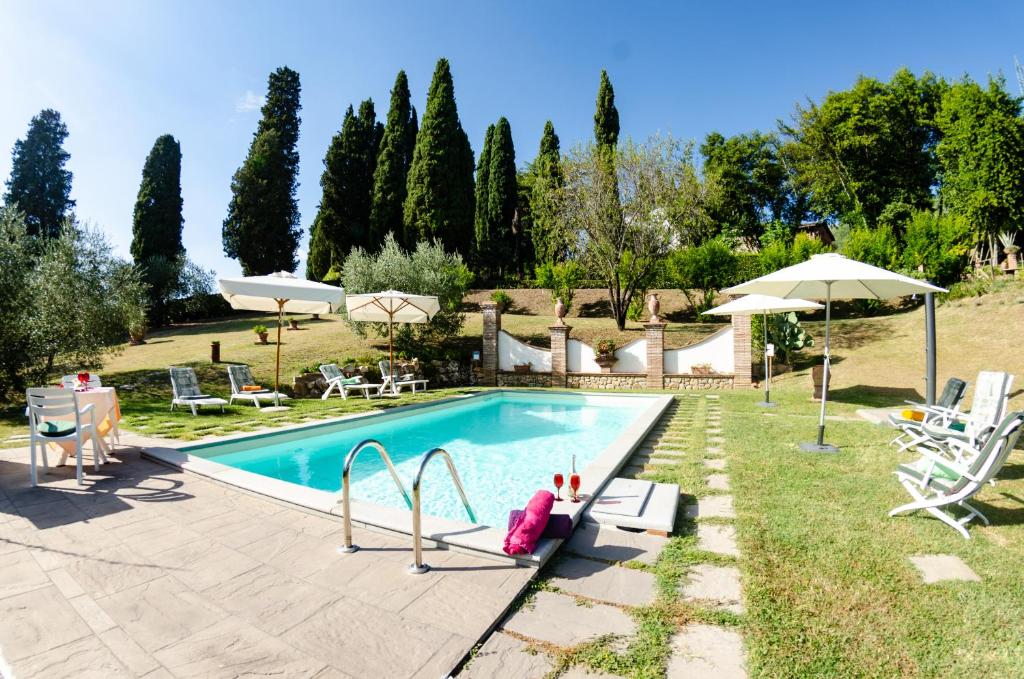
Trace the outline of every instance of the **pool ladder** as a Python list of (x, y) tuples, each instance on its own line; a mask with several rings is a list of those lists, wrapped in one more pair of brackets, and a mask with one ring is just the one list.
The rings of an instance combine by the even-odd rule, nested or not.
[(342, 485), (344, 524), (344, 545), (337, 550), (341, 553), (352, 553), (359, 549), (352, 541), (350, 501), (351, 487), (350, 476), (351, 468), (360, 452), (367, 447), (374, 448), (385, 463), (406, 504), (412, 511), (414, 561), (407, 569), (410, 574), (425, 574), (430, 568), (422, 559), (421, 530), (421, 494), (423, 474), (428, 463), (436, 456), (442, 456), (471, 523), (476, 523), (476, 516), (470, 504), (453, 461), (449, 453), (442, 448), (433, 448), (423, 455), (413, 482), (413, 492), (411, 501), (384, 446), (378, 440), (368, 439), (355, 445), (346, 456), (342, 477)]

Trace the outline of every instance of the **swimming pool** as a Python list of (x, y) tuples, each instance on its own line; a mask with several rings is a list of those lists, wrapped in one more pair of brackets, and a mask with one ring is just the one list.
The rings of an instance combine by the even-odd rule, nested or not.
[[(660, 413), (664, 397), (496, 391), (380, 414), (179, 449), (183, 452), (221, 465), (311, 489), (333, 493), (340, 491), (342, 464), (347, 453), (357, 442), (373, 437), (386, 447), (408, 491), (422, 455), (433, 447), (443, 447), (451, 455), (480, 524), (504, 529), (509, 510), (523, 506), (538, 488), (554, 490), (551, 477), (558, 471), (568, 480), (573, 454), (585, 489), (593, 489), (616, 469), (639, 437), (626, 433), (639, 427), (646, 432), (653, 407)], [(361, 453), (352, 470), (352, 492), (354, 500), (405, 510), (404, 503), (382, 461), (372, 449)], [(424, 514), (456, 521), (468, 520), (444, 464), (437, 459), (425, 471), (422, 494)], [(609, 459), (606, 455), (616, 442), (627, 449)]]

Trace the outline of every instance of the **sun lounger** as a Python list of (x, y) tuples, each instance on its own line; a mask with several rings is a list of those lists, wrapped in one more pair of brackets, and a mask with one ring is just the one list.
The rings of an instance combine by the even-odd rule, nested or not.
[(212, 396), (201, 392), (194, 370), (187, 367), (172, 367), (169, 369), (173, 395), (171, 406), (172, 411), (178, 406), (188, 406), (193, 415), (197, 415), (199, 406), (219, 406), (222, 413), (228, 402), (222, 398)]
[(422, 390), (426, 390), (428, 382), (426, 379), (417, 379), (415, 375), (411, 373), (399, 375), (393, 375), (389, 360), (382, 360), (378, 364), (382, 377), (383, 386), (381, 392), (390, 391), (396, 394), (400, 391), (402, 387), (409, 387), (411, 391), (415, 393), (418, 387)]
[(383, 392), (384, 384), (380, 383), (374, 384), (369, 383), (360, 376), (348, 377), (340, 370), (336, 364), (324, 364), (319, 366), (319, 370), (327, 381), (328, 388), (321, 397), (325, 401), (336, 388), (343, 399), (347, 399), (348, 391), (361, 392), (367, 399), (371, 399), (371, 394), (378, 396)]
[(262, 401), (271, 401), (276, 402), (290, 399), (287, 395), (278, 393), (274, 391), (260, 387), (255, 381), (248, 365), (231, 365), (227, 368), (232, 391), (229, 401), (233, 404), (235, 400), (250, 401), (259, 409)]

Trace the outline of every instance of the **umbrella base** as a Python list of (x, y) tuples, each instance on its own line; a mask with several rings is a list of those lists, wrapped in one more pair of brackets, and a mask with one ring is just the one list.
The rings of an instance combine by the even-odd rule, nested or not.
[(800, 443), (800, 449), (805, 452), (820, 453), (839, 453), (839, 448), (830, 444), (806, 443)]
[(778, 404), (775, 402), (766, 401), (756, 402), (757, 406), (765, 408), (772, 408), (777, 407)]
[(269, 412), (281, 412), (290, 410), (290, 407), (286, 406), (271, 406), (267, 407), (260, 408), (260, 412), (264, 413)]

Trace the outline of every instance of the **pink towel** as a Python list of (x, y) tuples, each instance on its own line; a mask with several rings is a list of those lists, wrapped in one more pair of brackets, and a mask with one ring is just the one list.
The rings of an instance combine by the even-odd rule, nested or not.
[(503, 550), (509, 555), (522, 554), (532, 554), (547, 524), (554, 502), (554, 495), (548, 491), (542, 490), (536, 493), (528, 503), (522, 516), (512, 527), (506, 537)]

